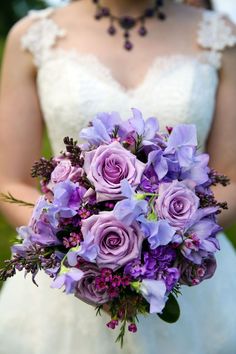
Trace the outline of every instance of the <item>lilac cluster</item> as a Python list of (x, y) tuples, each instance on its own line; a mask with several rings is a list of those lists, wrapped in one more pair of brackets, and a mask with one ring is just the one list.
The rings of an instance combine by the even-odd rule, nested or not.
[[(120, 323), (130, 322), (129, 328), (130, 332), (136, 332), (136, 318), (139, 313), (162, 313), (170, 296), (175, 295), (181, 285), (194, 286), (213, 276), (216, 268), (215, 254), (220, 248), (217, 234), (221, 229), (217, 223), (216, 215), (227, 205), (217, 203), (210, 186), (218, 184), (227, 185), (229, 180), (208, 167), (209, 156), (198, 152), (196, 126), (183, 124), (167, 128), (165, 132), (160, 131), (157, 119), (153, 117), (144, 120), (141, 112), (132, 108), (132, 117), (126, 121), (122, 120), (117, 112), (99, 113), (88, 127), (82, 130), (79, 136), (87, 142), (80, 146), (72, 139), (65, 138), (66, 152), (48, 161), (44, 159), (34, 165), (33, 174), (41, 177), (42, 195), (36, 204), (29, 225), (20, 227), (18, 231), (20, 242), (13, 247), (13, 252), (18, 260), (17, 265), (8, 266), (4, 276), (14, 275), (15, 269), (28, 269), (35, 274), (41, 268), (54, 279), (51, 287), (58, 288), (64, 287), (66, 293), (71, 293), (86, 303), (100, 307), (107, 304), (111, 313), (111, 321), (106, 325), (113, 329)], [(37, 255), (35, 265), (29, 266), (28, 255), (33, 253)]]

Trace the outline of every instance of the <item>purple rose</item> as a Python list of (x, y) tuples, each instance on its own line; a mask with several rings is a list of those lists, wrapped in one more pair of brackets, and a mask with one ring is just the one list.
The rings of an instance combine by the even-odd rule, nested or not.
[(169, 224), (177, 229), (183, 229), (196, 212), (199, 206), (199, 199), (196, 195), (193, 189), (189, 187), (186, 183), (175, 180), (171, 183), (164, 183), (160, 184), (159, 191), (159, 196), (157, 200), (155, 205), (159, 218), (168, 220)]
[(62, 161), (61, 159), (53, 171), (51, 175), (51, 180), (53, 183), (57, 183), (65, 181), (67, 179), (68, 179), (74, 182), (78, 181), (78, 178), (82, 176), (83, 172), (83, 169), (79, 167), (73, 167), (70, 160), (66, 159), (63, 159)]
[(139, 258), (144, 237), (137, 222), (133, 222), (129, 227), (116, 218), (115, 217), (112, 212), (105, 212), (98, 215), (94, 215), (82, 221), (82, 226), (81, 230), (85, 241), (88, 236), (92, 245), (98, 245), (97, 252), (96, 262), (99, 268), (110, 268), (115, 270), (126, 264), (134, 259)]
[(83, 278), (77, 283), (75, 291), (75, 296), (85, 302), (91, 305), (100, 305), (105, 303), (109, 301), (109, 296), (106, 290), (107, 289), (99, 290), (98, 289), (96, 283), (96, 277), (102, 276), (99, 270), (95, 265), (91, 264), (87, 264), (81, 268), (84, 273)]
[(122, 199), (121, 192), (121, 182), (123, 179), (127, 179), (131, 186), (136, 187), (140, 182), (145, 166), (145, 164), (140, 161), (130, 152), (124, 148), (116, 141), (108, 145), (101, 145), (95, 150), (85, 153), (85, 158), (84, 169), (89, 180), (94, 184), (97, 195), (97, 201), (101, 201), (115, 199), (115, 200)]
[(193, 263), (188, 261), (184, 261), (184, 262), (180, 267), (179, 266), (181, 275), (180, 279), (180, 283), (185, 285), (192, 286), (197, 285), (203, 281), (204, 280), (211, 278), (214, 274), (217, 266), (215, 256), (211, 255), (207, 258), (203, 259), (201, 264), (197, 265)]

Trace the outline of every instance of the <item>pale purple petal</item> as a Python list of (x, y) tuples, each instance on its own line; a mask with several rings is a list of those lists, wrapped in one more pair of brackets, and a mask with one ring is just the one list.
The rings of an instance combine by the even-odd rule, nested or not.
[(141, 286), (140, 290), (144, 298), (149, 302), (150, 306), (150, 313), (161, 313), (164, 307), (167, 300), (166, 293), (166, 286), (164, 281), (160, 280), (158, 280), (144, 279), (141, 284)]

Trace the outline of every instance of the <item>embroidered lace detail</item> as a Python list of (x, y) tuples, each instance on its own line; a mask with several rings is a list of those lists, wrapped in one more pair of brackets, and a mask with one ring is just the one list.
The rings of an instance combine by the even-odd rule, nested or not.
[(21, 39), (21, 45), (24, 50), (28, 50), (33, 56), (35, 65), (39, 68), (45, 60), (51, 55), (51, 49), (55, 44), (58, 38), (64, 37), (66, 33), (65, 30), (60, 28), (50, 17), (54, 10), (55, 9), (49, 8), (48, 9), (36, 11), (30, 11), (29, 15), (35, 22), (29, 28), (25, 35)]
[(233, 32), (232, 28), (227, 22), (225, 18), (221, 15), (217, 13), (209, 11), (204, 11), (203, 18), (200, 24), (198, 34), (198, 42), (200, 46), (210, 51), (203, 53), (203, 57), (208, 58), (210, 63), (218, 69), (221, 67), (222, 56), (221, 51), (228, 47), (233, 47), (236, 43), (236, 36)]

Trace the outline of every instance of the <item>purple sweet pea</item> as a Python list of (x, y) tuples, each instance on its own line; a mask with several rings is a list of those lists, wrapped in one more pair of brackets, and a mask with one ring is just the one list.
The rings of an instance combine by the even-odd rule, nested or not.
[(190, 227), (186, 232), (187, 237), (186, 238), (181, 249), (182, 254), (191, 261), (196, 264), (202, 264), (202, 258), (207, 257), (209, 253), (213, 253), (220, 249), (219, 241), (215, 236), (217, 232), (221, 231), (221, 227), (215, 223), (215, 221), (209, 218), (206, 218), (199, 221), (195, 224)]
[(57, 276), (55, 280), (54, 279), (51, 285), (52, 288), (57, 288), (59, 289), (65, 286), (65, 290), (66, 294), (69, 294), (74, 293), (76, 285), (76, 283), (82, 279), (84, 274), (80, 269), (74, 268), (69, 268), (62, 271), (62, 273)]
[(175, 180), (171, 183), (161, 183), (159, 187), (159, 196), (156, 201), (155, 207), (159, 218), (164, 219), (168, 221), (170, 225), (177, 229), (183, 229), (189, 221), (194, 215), (198, 209), (199, 205), (199, 199), (196, 195), (194, 191), (184, 182), (180, 182)]
[(72, 266), (76, 266), (77, 262), (77, 257), (79, 256), (83, 258), (85, 260), (89, 262), (95, 262), (95, 260), (98, 254), (98, 247), (94, 242), (94, 238), (93, 234), (89, 231), (86, 235), (86, 238), (82, 241), (80, 245), (74, 249), (71, 249), (68, 253), (67, 257), (69, 265)]
[(122, 196), (127, 198), (117, 203), (113, 211), (115, 217), (119, 220), (123, 222), (128, 226), (132, 224), (139, 216), (147, 213), (148, 211), (148, 202), (144, 200), (140, 199), (142, 200), (137, 199), (137, 195), (132, 188), (127, 180), (123, 180), (122, 182), (121, 180), (121, 190)]
[(171, 242), (176, 232), (174, 228), (170, 226), (166, 220), (152, 221), (150, 221), (143, 216), (142, 216), (138, 218), (138, 220), (141, 224), (141, 228), (144, 234), (147, 238), (151, 249), (154, 249), (162, 245), (166, 245)]
[(159, 180), (163, 179), (167, 174), (168, 172), (168, 163), (166, 159), (163, 155), (163, 151), (161, 149), (155, 150), (154, 150), (149, 153), (148, 158), (147, 169), (151, 164)]
[(149, 302), (150, 306), (150, 313), (161, 313), (165, 305), (167, 299), (166, 294), (166, 286), (164, 281), (162, 280), (158, 280), (144, 279), (141, 284), (140, 290), (144, 298)]
[(106, 290), (107, 289), (98, 290), (98, 288), (96, 284), (96, 277), (100, 277), (101, 275), (100, 271), (95, 265), (91, 264), (82, 267), (83, 273), (84, 271), (83, 278), (76, 284), (75, 295), (76, 297), (90, 305), (100, 305), (105, 303), (109, 301), (109, 296)]
[(187, 124), (181, 124), (174, 127), (169, 137), (165, 151), (165, 155), (168, 154), (177, 154), (177, 158), (181, 167), (188, 167), (192, 162), (193, 157), (195, 153), (197, 145), (197, 134), (195, 125)]
[(99, 268), (111, 268), (112, 270), (116, 270), (130, 261), (140, 256), (142, 244), (144, 238), (139, 226), (136, 222), (129, 226), (116, 219), (112, 212), (105, 212), (98, 215), (94, 215), (82, 221), (82, 227), (81, 229), (85, 242), (89, 234), (93, 236), (92, 244), (98, 246), (98, 254), (96, 258), (96, 262)]
[(194, 156), (191, 163), (189, 168), (185, 169), (186, 168), (182, 168), (180, 178), (184, 180), (186, 179), (190, 179), (194, 181), (197, 185), (200, 185), (206, 183), (209, 179), (209, 175), (210, 168), (208, 167), (209, 159), (209, 155), (207, 154), (201, 154)]
[(94, 185), (97, 196), (97, 201), (99, 202), (107, 200), (114, 200), (122, 199), (121, 194), (121, 181), (126, 178), (131, 185), (131, 186), (136, 187), (140, 182), (145, 166), (145, 164), (140, 161), (130, 152), (124, 148), (116, 141), (108, 145), (101, 145), (95, 150), (85, 153), (85, 158), (84, 169), (88, 178)]
[(146, 140), (148, 141), (153, 140), (155, 136), (159, 129), (159, 124), (156, 118), (155, 117), (151, 117), (146, 120), (145, 121), (143, 117), (141, 111), (135, 108), (132, 108), (133, 117), (128, 120), (127, 126), (129, 131), (132, 131), (138, 135), (141, 136), (144, 141)]
[(176, 268), (169, 268), (165, 271), (164, 275), (164, 279), (166, 286), (168, 292), (171, 292), (179, 280), (180, 276), (180, 273), (178, 269)]
[(47, 213), (47, 217), (49, 221), (53, 227), (57, 227), (59, 222), (59, 218), (70, 218), (76, 215), (79, 208), (83, 200), (83, 197), (86, 192), (85, 188), (78, 185), (78, 183), (74, 183), (69, 180), (64, 180), (66, 181), (55, 184), (54, 191), (54, 198), (53, 202), (50, 207), (48, 207)]

